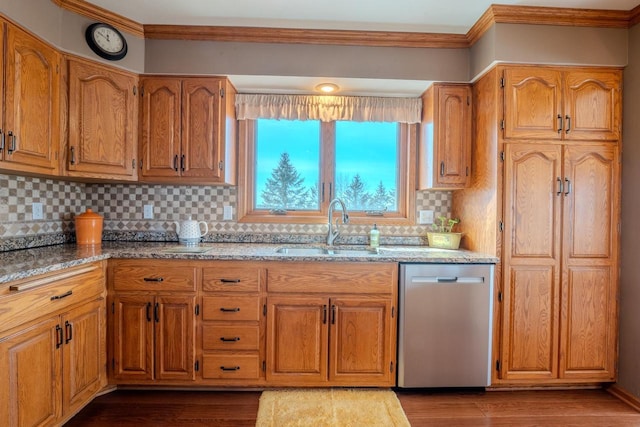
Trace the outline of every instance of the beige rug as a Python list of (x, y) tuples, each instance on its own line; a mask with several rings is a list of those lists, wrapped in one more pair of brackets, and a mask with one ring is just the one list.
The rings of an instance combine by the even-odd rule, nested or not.
[(411, 427), (394, 392), (390, 390), (361, 389), (288, 389), (282, 390), (264, 391), (260, 398), (256, 427), (359, 427)]

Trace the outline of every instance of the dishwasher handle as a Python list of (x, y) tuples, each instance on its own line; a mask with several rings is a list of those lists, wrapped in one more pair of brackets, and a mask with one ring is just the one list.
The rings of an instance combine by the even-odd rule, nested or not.
[(410, 283), (426, 284), (443, 283), (484, 283), (485, 279), (484, 277), (474, 277), (442, 276), (414, 276), (410, 278)]

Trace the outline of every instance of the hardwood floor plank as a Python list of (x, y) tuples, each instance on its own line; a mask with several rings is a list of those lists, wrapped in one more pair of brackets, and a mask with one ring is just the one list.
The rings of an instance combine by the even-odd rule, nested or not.
[[(486, 426), (497, 427), (572, 427), (640, 427), (640, 413), (603, 390), (535, 391), (489, 391), (396, 390), (397, 395), (410, 422), (413, 427), (481, 427)], [(260, 391), (161, 391), (119, 390), (97, 398), (68, 423), (64, 427), (149, 427), (197, 427), (201, 426), (236, 427), (255, 427), (259, 403)]]

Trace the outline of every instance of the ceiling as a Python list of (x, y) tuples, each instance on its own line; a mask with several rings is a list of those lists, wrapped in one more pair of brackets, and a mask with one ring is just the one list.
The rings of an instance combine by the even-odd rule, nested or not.
[(508, 5), (620, 10), (629, 11), (639, 4), (640, 0), (497, 0), (392, 0), (223, 0), (86, 0), (91, 3), (143, 24), (204, 25), (227, 26), (247, 26), (289, 28), (427, 32), (465, 34), (493, 2)]
[[(85, 0), (88, 2), (144, 25), (160, 24), (173, 25), (199, 25), (245, 27), (258, 27), (337, 30), (385, 31), (466, 34), (494, 1), (488, 0), (253, 0)], [(349, 78), (337, 79), (330, 79), (342, 88), (341, 95), (417, 96), (425, 90), (431, 82), (420, 81), (355, 79)], [(322, 79), (305, 77), (255, 76), (229, 76), (238, 90), (247, 93), (307, 93)], [(499, 4), (506, 5), (619, 10), (630, 11), (640, 4), (640, 0), (497, 0)]]

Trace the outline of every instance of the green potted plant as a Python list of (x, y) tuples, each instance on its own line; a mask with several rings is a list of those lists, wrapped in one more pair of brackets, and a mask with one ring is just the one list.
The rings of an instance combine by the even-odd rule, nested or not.
[(444, 216), (439, 216), (436, 221), (431, 227), (432, 231), (428, 231), (427, 234), (428, 242), (430, 247), (449, 249), (458, 249), (463, 233), (459, 232), (453, 232), (453, 228), (461, 221), (457, 218), (448, 218)]

